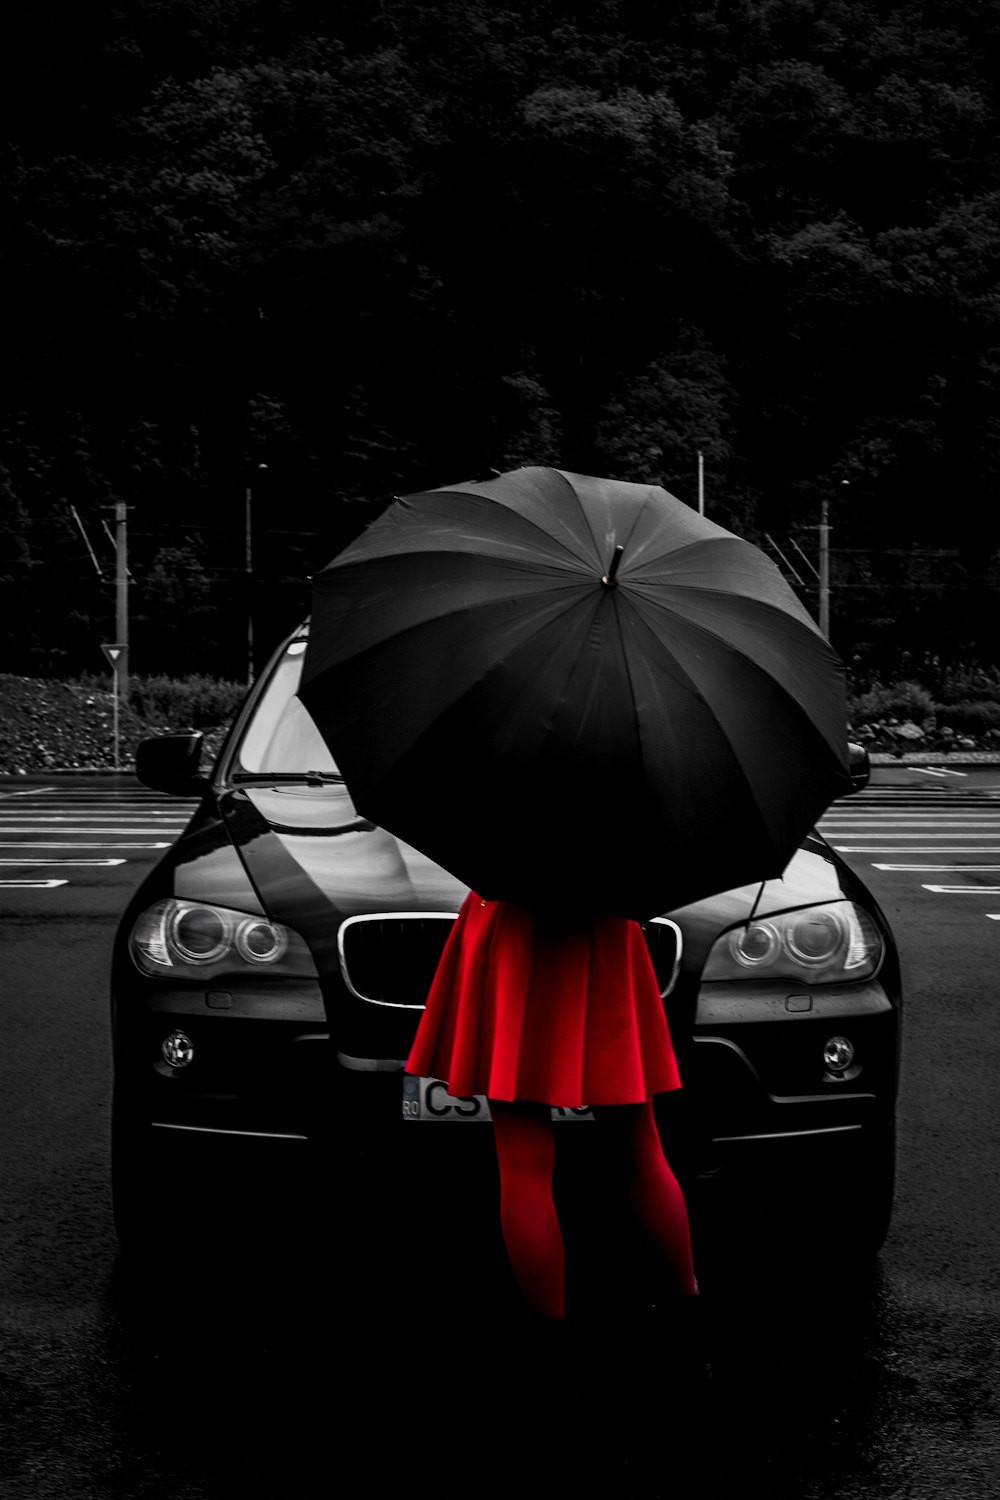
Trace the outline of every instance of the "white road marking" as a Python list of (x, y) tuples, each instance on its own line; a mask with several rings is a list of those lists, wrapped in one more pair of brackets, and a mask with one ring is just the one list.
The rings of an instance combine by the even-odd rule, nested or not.
[(46, 785), (0, 790), (0, 869), (10, 868), (23, 873), (18, 877), (0, 880), (0, 888), (11, 890), (51, 890), (71, 883), (67, 877), (42, 877), (41, 867), (110, 869), (127, 864), (130, 851), (164, 852), (186, 826), (198, 802), (146, 797), (142, 792), (60, 787)]
[(959, 871), (1000, 873), (1000, 865), (951, 864), (947, 865), (873, 863), (872, 868), (884, 871), (917, 872), (959, 872)]
[(903, 819), (897, 818), (885, 819), (863, 818), (823, 818), (820, 822), (820, 828), (827, 826), (845, 831), (852, 830), (859, 834), (866, 829), (886, 830), (891, 829), (926, 829), (933, 828), (956, 829), (1000, 829), (1000, 819), (992, 815), (977, 819), (968, 818), (960, 819)]
[(0, 814), (0, 819), (29, 816), (42, 825), (60, 823), (70, 820), (82, 821), (116, 819), (123, 824), (139, 821), (186, 822), (185, 816), (173, 810), (163, 811), (152, 809), (123, 813), (119, 814), (116, 809), (106, 809), (90, 812), (82, 810), (74, 810), (61, 813), (26, 813), (20, 808), (16, 813)]
[(859, 846), (847, 846), (832, 844), (833, 849), (841, 853), (866, 854), (904, 854), (915, 855), (968, 853), (969, 854), (1000, 854), (1000, 846), (898, 847), (894, 845), (884, 846), (863, 845)]
[(934, 885), (926, 884), (923, 888), (933, 893), (946, 894), (978, 894), (1000, 892), (1000, 886), (981, 886), (977, 885), (967, 886), (956, 886)]
[(26, 859), (0, 859), (0, 867), (14, 866), (18, 867), (33, 866), (69, 866), (104, 867), (117, 866), (127, 863), (125, 859), (117, 858), (85, 860), (73, 859), (52, 859), (48, 858), (38, 859), (28, 858)]
[[(64, 797), (39, 799), (38, 805), (41, 810), (57, 810), (64, 807), (80, 807), (138, 809), (152, 809), (173, 810), (197, 807), (198, 803), (166, 797), (132, 798), (118, 798), (83, 795), (76, 797)], [(840, 806), (847, 809), (848, 804), (830, 804)]]
[(920, 767), (913, 766), (906, 768), (916, 774), (921, 774), (939, 777), (960, 777), (964, 778), (968, 776), (967, 772), (938, 767)]
[(91, 850), (97, 849), (154, 850), (168, 849), (170, 845), (169, 841), (161, 841), (141, 843), (133, 842), (103, 842), (95, 843), (79, 841), (58, 842), (33, 840), (30, 844), (22, 841), (0, 842), (0, 848), (65, 849)]
[[(993, 806), (972, 812), (938, 800), (929, 807), (910, 805), (896, 810), (883, 804), (879, 807), (880, 816), (865, 816), (861, 803), (833, 807), (816, 825), (839, 854), (871, 857), (871, 869), (886, 873), (939, 873), (970, 874), (1000, 873), (1000, 865), (976, 863), (902, 863), (905, 856), (931, 856), (938, 860), (943, 856), (962, 856), (968, 860), (1000, 855), (1000, 846), (981, 841), (998, 837), (999, 824)], [(964, 896), (1000, 892), (1000, 886), (975, 884), (953, 885), (922, 883), (921, 888), (932, 894)], [(932, 767), (910, 768), (928, 776), (966, 776), (966, 772), (954, 772)], [(878, 855), (897, 856), (893, 863), (874, 859)], [(1000, 920), (1000, 913), (986, 915), (991, 920)], [(857, 842), (841, 843), (843, 838), (852, 838)]]
[(87, 827), (68, 826), (57, 829), (18, 825), (8, 825), (0, 823), (0, 832), (16, 834), (50, 833), (58, 831), (64, 833), (99, 834), (106, 835), (128, 833), (139, 835), (151, 835), (171, 831), (162, 826), (153, 828)]
[(37, 889), (51, 889), (68, 884), (68, 879), (43, 879), (41, 880), (0, 880), (0, 888)]

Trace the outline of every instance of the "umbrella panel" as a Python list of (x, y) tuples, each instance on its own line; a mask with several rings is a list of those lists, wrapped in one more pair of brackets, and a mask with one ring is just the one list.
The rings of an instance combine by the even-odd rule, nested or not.
[[(483, 895), (530, 901), (563, 899), (577, 905), (648, 916), (737, 883), (778, 875), (812, 818), (807, 814), (782, 832), (788, 849), (776, 849), (757, 803), (766, 793), (780, 816), (789, 800), (778, 718), (788, 710), (778, 690), (762, 677), (752, 747), (760, 788), (752, 787), (713, 710), (657, 641), (629, 650), (617, 611), (606, 594), (599, 604), (556, 615), (429, 722), (404, 755), (380, 760), (376, 715), (367, 752), (355, 727), (346, 731), (344, 751), (333, 746), (361, 811), (432, 857)], [(371, 653), (364, 663), (352, 663), (338, 682), (337, 699), (351, 701), (353, 673), (372, 669)]]
[[(767, 558), (659, 490), (535, 469), (401, 501), (318, 577), (302, 695), (330, 744), (361, 811), (426, 853), (483, 894), (552, 902), (555, 892), (595, 908), (648, 915), (737, 884), (778, 875), (812, 822), (848, 783), (843, 672), (838, 660)], [(627, 546), (615, 589), (603, 588), (599, 579), (617, 543)]]

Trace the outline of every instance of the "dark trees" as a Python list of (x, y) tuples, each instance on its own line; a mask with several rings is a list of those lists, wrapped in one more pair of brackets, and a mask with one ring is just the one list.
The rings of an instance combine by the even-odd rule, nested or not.
[[(900, 549), (948, 551), (966, 586), (991, 601), (1000, 517), (992, 498), (1000, 461), (994, 390), (1000, 355), (997, 85), (1000, 30), (990, 7), (797, 0), (593, 0), (343, 3), (136, 0), (130, 6), (78, 9), (49, 31), (25, 6), (8, 81), (4, 185), (5, 360), (0, 542), (4, 666), (21, 671), (89, 668), (113, 618), (113, 599), (84, 542), (112, 572), (104, 524), (116, 498), (127, 501), (138, 671), (191, 646), (154, 629), (198, 578), (197, 636), (218, 673), (241, 675), (250, 600), (262, 650), (308, 609), (308, 576), (394, 494), (535, 461), (659, 482), (692, 503), (702, 453), (709, 514), (753, 537), (813, 556), (822, 496), (834, 504), (834, 639), (844, 650), (890, 638), (901, 600), (927, 597), (920, 564), (898, 563)], [(992, 650), (952, 624), (939, 592), (922, 628), (936, 648)], [(245, 577), (246, 488), (252, 489), (253, 586)]]

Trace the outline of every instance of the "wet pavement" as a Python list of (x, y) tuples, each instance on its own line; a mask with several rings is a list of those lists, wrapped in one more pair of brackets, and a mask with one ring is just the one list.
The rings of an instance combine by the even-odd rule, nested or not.
[[(714, 1375), (708, 1383), (675, 1346), (669, 1307), (655, 1315), (638, 1292), (620, 1317), (590, 1315), (566, 1330), (530, 1330), (515, 1315), (474, 1184), (461, 1179), (409, 1200), (352, 1200), (310, 1165), (307, 1194), (293, 1171), (258, 1176), (249, 1189), (250, 1212), (227, 1237), (206, 1230), (179, 1255), (127, 1274), (113, 1234), (108, 1173), (107, 952), (121, 892), (99, 888), (8, 911), (1, 924), (4, 981), (0, 1010), (0, 1170), (5, 1187), (0, 1230), (0, 1494), (7, 1500), (211, 1500), (238, 1495), (293, 1500), (347, 1493), (449, 1497), (477, 1487), (615, 1497), (742, 1497), (750, 1487), (778, 1500), (991, 1500), (1000, 1494), (1000, 1280), (995, 1230), (1000, 1219), (1000, 1032), (995, 979), (1000, 922), (971, 918), (968, 903), (916, 902), (893, 875), (874, 877), (903, 953), (907, 1000), (897, 1212), (882, 1256), (868, 1275), (822, 1259), (805, 1232), (767, 1247), (767, 1214), (753, 1198), (703, 1242), (702, 1269)], [(850, 1203), (851, 1182), (823, 1183), (832, 1219)], [(181, 1205), (193, 1187), (180, 1175), (162, 1183), (165, 1198)]]

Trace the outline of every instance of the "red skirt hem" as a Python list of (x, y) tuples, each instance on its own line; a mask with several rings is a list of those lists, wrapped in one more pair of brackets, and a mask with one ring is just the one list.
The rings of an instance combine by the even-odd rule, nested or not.
[(470, 892), (445, 946), (406, 1066), (407, 1073), (441, 1079), (459, 1098), (479, 1094), (502, 1101), (530, 1101), (566, 1107), (642, 1103), (653, 1095), (680, 1088), (680, 1079), (661, 997), (641, 927), (629, 918), (608, 916), (574, 926), (515, 903), (485, 901)]

